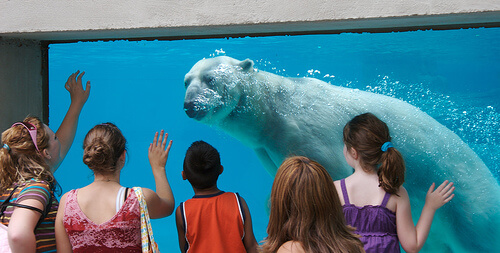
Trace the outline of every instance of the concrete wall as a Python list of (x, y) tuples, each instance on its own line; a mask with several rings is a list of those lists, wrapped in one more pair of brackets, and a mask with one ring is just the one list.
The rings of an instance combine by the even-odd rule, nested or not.
[(487, 26), (500, 24), (500, 1), (496, 0), (337, 0), (305, 0), (293, 1), (271, 0), (219, 0), (215, 1), (201, 0), (153, 0), (143, 1), (121, 0), (94, 1), (82, 0), (58, 0), (44, 1), (32, 0), (14, 1), (0, 0), (0, 36), (53, 41), (62, 41), (129, 38), (169, 38), (237, 35), (242, 36), (256, 34), (287, 33), (334, 32), (344, 31), (399, 30), (436, 27), (447, 28)]
[(0, 0), (0, 131), (5, 130), (13, 122), (24, 118), (28, 113), (46, 119), (48, 118), (47, 77), (47, 44), (88, 40), (129, 39), (176, 39), (189, 38), (254, 36), (288, 34), (330, 33), (351, 32), (382, 32), (424, 29), (447, 29), (477, 27), (500, 27), (500, 0), (299, 0), (293, 1), (271, 0), (219, 0), (215, 1), (201, 0), (150, 0), (146, 1), (128, 0), (109, 0), (105, 1), (91, 0), (52, 0), (48, 1), (30, 0)]
[(18, 121), (29, 115), (37, 116), (46, 121), (48, 109), (47, 105), (47, 71), (45, 61), (47, 52), (39, 41), (12, 39), (4, 39), (0, 38), (0, 131), (7, 129), (13, 122)]

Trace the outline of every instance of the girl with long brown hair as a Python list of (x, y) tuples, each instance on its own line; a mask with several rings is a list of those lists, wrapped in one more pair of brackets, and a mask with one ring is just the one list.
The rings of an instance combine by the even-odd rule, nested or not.
[(64, 87), (70, 92), (71, 104), (58, 130), (54, 133), (50, 128), (35, 117), (28, 117), (22, 121), (14, 123), (11, 127), (2, 133), (2, 146), (0, 146), (0, 200), (2, 204), (0, 220), (4, 229), (7, 225), (8, 248), (14, 252), (54, 252), (56, 248), (54, 229), (54, 224), (58, 203), (53, 193), (56, 184), (53, 174), (56, 170), (68, 152), (74, 139), (81, 110), (89, 97), (90, 89), (90, 84), (89, 80), (84, 91), (82, 84), (82, 76), (85, 74), (78, 71), (70, 75)]
[(355, 117), (345, 125), (343, 133), (344, 147), (344, 155), (348, 164), (354, 168), (354, 173), (347, 178), (334, 182), (343, 205), (344, 213), (347, 224), (356, 227), (356, 233), (360, 235), (366, 252), (400, 252), (399, 241), (406, 252), (418, 252), (426, 241), (435, 212), (439, 208), (452, 199), (454, 188), (447, 180), (434, 190), (434, 183), (430, 186), (420, 218), (415, 227), (411, 215), (410, 201), (406, 189), (402, 186), (405, 180), (405, 164), (402, 156), (392, 143), (388, 126), (374, 115), (369, 112)]
[(268, 235), (263, 246), (263, 252), (306, 252), (310, 253), (357, 252), (364, 252), (362, 243), (353, 233), (353, 228), (346, 226), (340, 202), (331, 178), (325, 169), (318, 163), (306, 157), (298, 156), (287, 158), (278, 169), (272, 188), (271, 197), (270, 219), (267, 231)]

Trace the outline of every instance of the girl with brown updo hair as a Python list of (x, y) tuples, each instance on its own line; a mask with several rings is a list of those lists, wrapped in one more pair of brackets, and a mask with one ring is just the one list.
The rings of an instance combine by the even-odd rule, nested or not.
[(405, 164), (402, 155), (392, 143), (388, 126), (374, 115), (369, 112), (355, 117), (346, 124), (343, 132), (344, 148), (343, 152), (347, 162), (355, 170), (352, 175), (344, 179), (334, 182), (343, 206), (345, 218), (348, 225), (356, 227), (355, 233), (360, 235), (366, 252), (400, 252), (400, 244), (406, 252), (418, 252), (426, 241), (435, 212), (439, 208), (452, 199), (454, 188), (447, 180), (434, 190), (435, 183), (430, 186), (420, 218), (416, 226), (414, 225), (411, 214), (410, 201), (406, 189), (402, 186), (405, 180)]
[(68, 152), (74, 139), (80, 113), (90, 94), (90, 84), (89, 80), (84, 91), (82, 84), (82, 77), (85, 72), (78, 71), (70, 75), (64, 87), (70, 92), (71, 104), (56, 134), (36, 117), (27, 117), (23, 121), (17, 122), (2, 133), (2, 143), (0, 147), (0, 201), (2, 205), (0, 219), (1, 223), (7, 227), (8, 247), (14, 252), (54, 252), (56, 248), (54, 225), (58, 204), (53, 192), (56, 184), (53, 174), (56, 170)]
[(349, 253), (364, 252), (362, 243), (353, 232), (353, 228), (345, 225), (342, 207), (331, 178), (327, 171), (318, 163), (306, 157), (297, 156), (286, 159), (279, 168), (275, 177), (271, 192), (270, 218), (267, 230), (268, 235), (263, 245), (263, 253), (301, 252), (314, 253)]
[[(121, 131), (112, 123), (105, 123), (94, 126), (87, 134), (83, 143), (84, 154), (83, 161), (94, 173), (94, 181), (83, 188), (72, 190), (62, 196), (56, 221), (57, 252), (141, 252), (141, 216), (138, 197), (134, 189), (121, 186), (120, 181), (120, 173), (124, 166), (127, 153), (126, 140)], [(162, 130), (160, 134), (156, 133), (153, 141), (150, 145), (148, 155), (156, 185), (156, 192), (146, 188), (142, 188), (150, 217), (154, 219), (169, 216), (173, 211), (175, 203), (173, 194), (166, 176), (165, 168), (172, 141), (167, 144), (168, 135)]]

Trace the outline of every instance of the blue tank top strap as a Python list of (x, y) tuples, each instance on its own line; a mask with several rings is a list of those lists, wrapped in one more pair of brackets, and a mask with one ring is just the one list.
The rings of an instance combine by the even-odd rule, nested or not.
[(345, 205), (349, 205), (350, 203), (345, 183), (345, 179), (341, 179), (340, 184), (341, 182), (341, 187), (342, 191), (345, 204)]
[(392, 194), (390, 194), (386, 192), (384, 196), (383, 200), (381, 204), (382, 207), (386, 207), (388, 201), (391, 195)]

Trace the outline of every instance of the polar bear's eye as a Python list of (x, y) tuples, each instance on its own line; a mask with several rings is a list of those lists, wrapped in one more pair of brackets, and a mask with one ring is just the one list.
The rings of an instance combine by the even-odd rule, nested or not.
[(191, 82), (192, 80), (192, 78), (186, 78), (184, 82), (185, 88), (187, 88)]
[(207, 84), (210, 84), (214, 82), (215, 80), (216, 79), (212, 76), (208, 75), (204, 76), (203, 77), (203, 82)]

